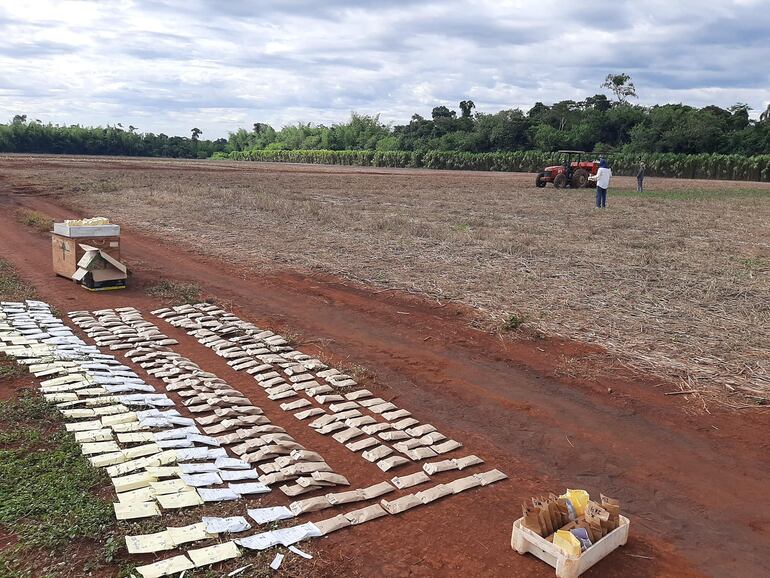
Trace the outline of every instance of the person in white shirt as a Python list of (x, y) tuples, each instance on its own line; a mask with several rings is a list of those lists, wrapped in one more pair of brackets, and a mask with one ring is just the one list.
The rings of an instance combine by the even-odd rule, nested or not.
[(605, 159), (601, 158), (599, 164), (599, 168), (596, 175), (589, 177), (589, 180), (597, 182), (596, 195), (596, 208), (606, 208), (606, 202), (607, 192), (612, 174), (611, 170), (607, 166)]

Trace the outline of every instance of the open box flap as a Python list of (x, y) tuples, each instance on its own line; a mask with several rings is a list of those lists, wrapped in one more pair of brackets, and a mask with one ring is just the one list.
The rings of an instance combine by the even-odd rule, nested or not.
[(96, 260), (99, 256), (99, 250), (92, 248), (88, 246), (80, 245), (80, 247), (87, 251), (85, 253), (78, 262), (78, 267), (85, 268), (89, 268), (95, 259)]
[(90, 270), (97, 259), (101, 259), (107, 264), (125, 274), (127, 273), (127, 267), (123, 264), (109, 255), (108, 253), (92, 246), (84, 244), (80, 244), (80, 247), (86, 252), (78, 263), (78, 267), (86, 268)]
[(96, 282), (125, 279), (126, 277), (126, 273), (122, 271), (112, 268), (106, 269), (96, 269), (91, 271), (93, 280)]
[(115, 259), (105, 252), (100, 250), (99, 252), (101, 257), (110, 264), (114, 267), (120, 271), (125, 274), (127, 271), (127, 267), (123, 264)]
[(80, 268), (72, 275), (72, 279), (76, 281), (82, 281), (87, 273), (88, 273), (88, 270), (84, 268)]

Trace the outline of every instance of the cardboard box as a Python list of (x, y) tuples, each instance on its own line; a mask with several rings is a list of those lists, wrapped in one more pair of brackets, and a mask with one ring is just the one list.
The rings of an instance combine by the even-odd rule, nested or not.
[(92, 246), (82, 244), (78, 246), (84, 251), (84, 255), (77, 263), (78, 267), (76, 272), (72, 275), (72, 279), (91, 290), (102, 290), (121, 289), (126, 287), (127, 271), (126, 266), (110, 256), (107, 252)]
[(71, 279), (77, 270), (79, 262), (85, 253), (81, 246), (83, 242), (89, 246), (94, 247), (105, 252), (119, 262), (121, 258), (120, 247), (120, 237), (114, 236), (84, 238), (70, 237), (52, 233), (52, 255), (54, 272), (58, 275)]

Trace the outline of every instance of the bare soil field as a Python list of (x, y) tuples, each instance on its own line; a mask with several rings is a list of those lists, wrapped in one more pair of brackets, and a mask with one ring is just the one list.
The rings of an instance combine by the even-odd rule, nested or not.
[[(552, 569), (510, 549), (511, 524), (527, 497), (572, 486), (619, 497), (633, 524), (630, 543), (584, 575), (588, 576), (760, 576), (767, 566), (770, 523), (766, 508), (770, 414), (756, 403), (767, 390), (767, 340), (769, 186), (706, 182), (650, 182), (656, 193), (648, 199), (611, 191), (607, 211), (593, 209), (590, 191), (535, 191), (526, 175), (371, 170), (329, 167), (103, 159), (15, 158), (0, 160), (0, 253), (59, 311), (131, 306), (147, 311), (164, 303), (146, 292), (160, 278), (195, 282), (212, 298), (247, 320), (295, 336), (301, 349), (357, 371), (365, 385), (464, 443), (466, 448), (509, 475), (508, 481), (393, 518), (383, 518), (312, 543), (314, 561), (290, 568), (292, 576), (553, 576)], [(50, 272), (50, 239), (31, 223), (18, 220), (19, 208), (58, 218), (99, 214), (123, 224), (122, 248), (132, 274), (126, 291), (91, 294)], [(171, 328), (181, 352), (238, 386), (258, 403), (265, 394), (182, 331)], [(345, 454), (328, 439), (314, 440), (318, 450), (345, 465)], [(524, 328), (502, 336), (498, 329), (511, 312), (524, 318)], [(2, 382), (4, 396), (29, 382), (26, 378)], [(354, 474), (362, 484), (380, 473), (373, 467)], [(279, 424), (293, 425), (278, 412), (268, 416)], [(665, 396), (682, 388), (701, 394)], [(616, 179), (615, 186), (628, 190), (631, 180)]]
[(594, 209), (591, 190), (534, 189), (532, 175), (244, 163), (43, 158), (4, 160), (2, 166), (7, 185), (22, 190), (56, 192), (58, 202), (86, 213), (103, 214), (129, 226), (262, 271), (285, 266), (328, 273), (384, 288), (395, 288), (471, 306), (478, 312), (477, 325), (498, 330), (512, 314), (530, 330), (596, 344), (614, 355), (618, 364), (639, 368), (679, 383), (679, 388), (739, 406), (767, 401), (770, 396), (770, 365), (765, 354), (770, 337), (770, 184), (648, 179), (648, 193), (637, 197), (633, 178), (615, 178), (607, 211)]

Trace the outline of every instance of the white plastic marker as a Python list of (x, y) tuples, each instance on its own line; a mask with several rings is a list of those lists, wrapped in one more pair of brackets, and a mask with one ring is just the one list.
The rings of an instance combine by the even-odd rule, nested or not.
[(307, 553), (300, 550), (294, 546), (289, 546), (288, 550), (304, 558), (309, 560), (313, 558), (313, 556)]
[(270, 567), (274, 570), (278, 570), (284, 558), (284, 554), (278, 553), (275, 557), (273, 561), (271, 562)]
[(243, 573), (244, 571), (252, 566), (252, 564), (250, 564), (243, 567), (234, 570), (228, 574), (227, 575), (228, 578)]

